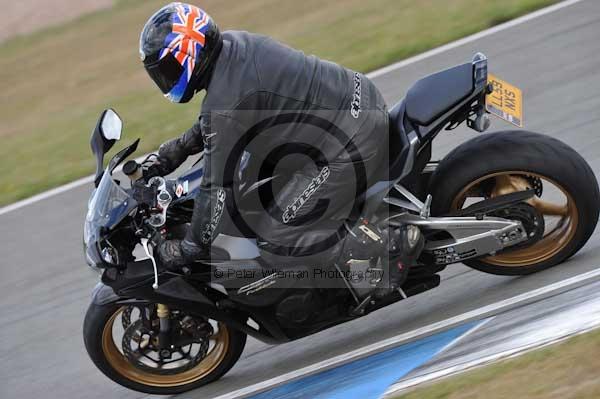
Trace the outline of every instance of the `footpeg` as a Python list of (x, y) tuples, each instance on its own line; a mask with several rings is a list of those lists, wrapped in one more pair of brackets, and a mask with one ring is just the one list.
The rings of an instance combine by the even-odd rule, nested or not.
[(432, 201), (432, 197), (431, 194), (428, 194), (422, 208), (420, 212), (420, 216), (425, 219), (429, 218), (430, 214), (430, 209)]

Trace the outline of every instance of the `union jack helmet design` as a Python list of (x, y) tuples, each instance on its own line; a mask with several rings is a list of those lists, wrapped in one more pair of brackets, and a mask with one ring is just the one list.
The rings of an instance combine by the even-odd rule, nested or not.
[(193, 96), (195, 92), (202, 89), (208, 79), (208, 74), (219, 52), (222, 42), (218, 28), (210, 16), (198, 7), (188, 4), (178, 2), (169, 4), (156, 12), (145, 25), (140, 38), (140, 56), (148, 73), (163, 93), (170, 101), (178, 103), (188, 102)]

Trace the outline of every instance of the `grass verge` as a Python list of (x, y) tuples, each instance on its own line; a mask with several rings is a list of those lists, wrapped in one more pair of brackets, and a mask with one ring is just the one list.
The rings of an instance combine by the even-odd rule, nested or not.
[[(93, 162), (89, 149), (89, 135), (101, 110), (106, 107), (114, 107), (125, 121), (124, 138), (129, 139), (142, 136), (140, 152), (153, 150), (163, 141), (178, 134), (191, 125), (199, 111), (199, 99), (186, 106), (170, 105), (146, 76), (138, 57), (138, 37), (144, 22), (164, 1), (120, 0), (114, 7), (85, 16), (61, 26), (47, 29), (0, 44), (0, 122), (0, 205), (7, 204), (93, 172)], [(202, 5), (218, 22), (222, 29), (241, 29), (267, 34), (300, 49), (365, 72), (470, 34), (552, 3), (557, 0), (371, 0), (347, 0), (343, 2), (259, 0), (243, 2), (231, 0), (203, 0)]]
[(479, 398), (492, 399), (516, 398), (523, 399), (600, 399), (600, 379), (598, 375), (600, 368), (600, 328), (591, 332), (571, 338), (561, 343), (525, 354), (519, 357), (499, 362), (479, 369), (454, 376), (396, 397), (395, 399), (475, 399)]

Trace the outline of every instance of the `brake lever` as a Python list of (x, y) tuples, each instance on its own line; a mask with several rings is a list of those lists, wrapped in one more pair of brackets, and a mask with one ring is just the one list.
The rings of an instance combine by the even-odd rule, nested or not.
[(154, 273), (154, 284), (152, 285), (153, 289), (157, 290), (159, 286), (158, 283), (158, 274), (156, 261), (153, 255), (150, 250), (148, 243), (149, 242), (148, 238), (141, 238), (141, 243), (147, 256), (151, 259), (153, 265)]

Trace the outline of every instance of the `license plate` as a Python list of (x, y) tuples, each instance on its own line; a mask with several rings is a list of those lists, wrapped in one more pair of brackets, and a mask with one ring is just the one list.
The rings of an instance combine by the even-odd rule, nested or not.
[(523, 127), (523, 109), (522, 92), (519, 88), (508, 83), (488, 73), (488, 82), (493, 86), (493, 92), (486, 96), (486, 108), (488, 112), (519, 127)]

